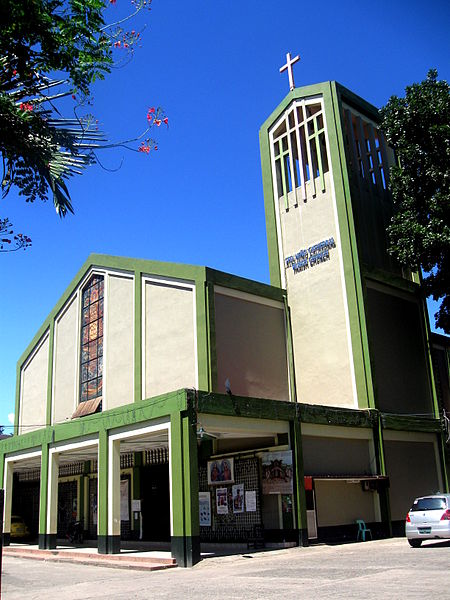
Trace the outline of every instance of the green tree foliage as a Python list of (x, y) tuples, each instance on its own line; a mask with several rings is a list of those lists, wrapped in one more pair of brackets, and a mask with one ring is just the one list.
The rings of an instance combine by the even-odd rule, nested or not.
[(388, 231), (390, 239), (390, 252), (402, 264), (414, 269), (422, 269), (424, 276), (424, 292), (437, 300), (441, 300), (439, 311), (435, 314), (437, 326), (450, 334), (450, 87), (446, 81), (438, 80), (437, 70), (430, 70), (426, 80), (406, 87), (404, 99), (393, 96), (381, 110), (382, 124), (388, 142), (395, 150), (399, 163), (391, 169), (391, 185), (396, 211)]
[[(114, 22), (105, 22), (106, 11), (117, 0), (2, 0), (0, 4), (0, 135), (0, 151), (3, 163), (3, 172), (1, 183), (3, 197), (7, 195), (13, 185), (27, 201), (53, 199), (57, 213), (62, 217), (73, 210), (67, 183), (69, 177), (82, 173), (83, 169), (97, 160), (96, 152), (100, 149), (117, 145), (124, 146), (146, 135), (151, 126), (168, 122), (160, 109), (148, 109), (146, 130), (140, 135), (120, 144), (109, 143), (98, 129), (97, 122), (87, 111), (91, 103), (90, 92), (92, 84), (109, 73), (113, 65), (131, 55), (140, 41), (140, 32), (126, 30), (125, 26), (139, 11), (150, 6), (150, 0), (131, 0), (129, 14)], [(148, 137), (136, 151), (147, 153), (156, 146)], [(68, 109), (63, 99), (72, 96), (73, 114), (68, 119), (61, 114)], [(3, 219), (8, 225), (4, 228), (13, 243), (14, 237), (8, 220)], [(119, 61), (115, 60), (114, 53), (120, 53)]]

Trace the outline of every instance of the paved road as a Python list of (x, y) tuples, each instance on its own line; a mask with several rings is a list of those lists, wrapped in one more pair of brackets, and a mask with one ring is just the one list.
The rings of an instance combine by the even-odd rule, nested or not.
[(174, 569), (149, 573), (69, 564), (53, 563), (9, 557), (4, 558), (2, 600), (88, 600), (102, 598), (110, 600), (155, 599), (211, 600), (258, 599), (295, 600), (356, 599), (372, 600), (448, 598), (450, 583), (450, 542), (428, 542), (418, 549), (409, 548), (405, 538), (363, 543), (270, 551), (234, 556), (208, 558), (191, 569)]

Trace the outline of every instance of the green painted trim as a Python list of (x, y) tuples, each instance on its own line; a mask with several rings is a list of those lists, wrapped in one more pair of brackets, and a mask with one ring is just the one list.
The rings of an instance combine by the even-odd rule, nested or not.
[(0, 451), (0, 488), (3, 488), (4, 484), (4, 472), (5, 460), (5, 456), (3, 451)]
[(39, 535), (45, 535), (47, 532), (47, 513), (48, 491), (49, 456), (49, 443), (45, 441), (42, 445), (41, 465), (40, 482), (39, 511), (39, 529), (38, 531)]
[(193, 428), (192, 421), (193, 417), (191, 410), (187, 415), (183, 416), (182, 423), (183, 449), (184, 492), (185, 528), (184, 536), (193, 537), (199, 536), (200, 529), (199, 522), (199, 501), (198, 494), (199, 490), (198, 477), (198, 466), (196, 433)]
[(197, 360), (198, 380), (197, 387), (201, 389), (209, 389), (210, 381), (210, 371), (211, 367), (210, 360), (210, 342), (208, 332), (208, 325), (210, 320), (206, 282), (196, 282), (195, 289), (196, 317)]
[(206, 282), (212, 284), (248, 293), (282, 302), (283, 300), (283, 292), (280, 288), (253, 280), (215, 270), (208, 267), (205, 270)]
[(139, 402), (142, 398), (142, 372), (143, 367), (142, 362), (142, 343), (143, 329), (142, 306), (142, 272), (137, 269), (134, 273), (134, 402)]
[(324, 96), (324, 102), (330, 148), (330, 159), (332, 166), (341, 242), (341, 250), (343, 258), (344, 272), (353, 356), (358, 402), (360, 408), (375, 408), (375, 401), (371, 369), (367, 326), (365, 317), (364, 304), (363, 286), (358, 255), (358, 251), (353, 212), (351, 202), (351, 190), (343, 134), (343, 126), (340, 108), (341, 104), (338, 89), (335, 82), (331, 82), (329, 90)]
[(295, 369), (294, 352), (293, 345), (292, 330), (290, 314), (290, 309), (288, 305), (287, 297), (284, 295), (284, 305), (285, 321), (286, 333), (287, 351), (289, 371), (290, 391), (290, 400), (293, 402), (297, 402), (296, 378)]
[(43, 443), (67, 441), (79, 437), (97, 434), (101, 431), (106, 431), (136, 424), (162, 417), (168, 416), (172, 413), (181, 411), (186, 409), (186, 393), (184, 389), (113, 409), (44, 428), (18, 436), (11, 437), (0, 441), (0, 451), (6, 453), (29, 450), (33, 448), (38, 450)]
[(108, 432), (105, 430), (99, 430), (98, 447), (98, 535), (108, 536)]
[(171, 445), (170, 449), (172, 493), (172, 555), (175, 556), (180, 566), (192, 566), (200, 559), (199, 529), (198, 476), (197, 442), (194, 426), (196, 406), (195, 392), (187, 390), (187, 400), (188, 410), (171, 414)]
[(208, 390), (211, 391), (217, 389), (218, 379), (217, 351), (216, 344), (216, 334), (215, 311), (215, 303), (214, 284), (210, 283), (206, 283), (205, 291), (207, 306), (207, 324), (208, 346), (208, 355), (209, 373)]
[(182, 418), (180, 412), (170, 414), (171, 431), (170, 442), (171, 480), (172, 488), (171, 487), (172, 501), (172, 537), (184, 537), (185, 527), (184, 494), (183, 446), (182, 441)]
[(301, 422), (306, 423), (341, 426), (357, 427), (372, 428), (374, 423), (377, 418), (377, 411), (371, 410), (361, 410), (331, 407), (320, 405), (314, 405), (299, 403), (298, 408)]
[(50, 323), (49, 330), (49, 342), (48, 365), (47, 392), (46, 409), (46, 425), (52, 425), (52, 409), (53, 387), (53, 372), (54, 346), (55, 322), (53, 318)]
[(200, 391), (198, 395), (198, 409), (199, 413), (267, 419), (284, 421), (295, 420), (299, 415), (301, 422), (320, 424), (371, 428), (377, 417), (377, 411), (340, 408), (264, 399), (230, 396), (213, 392), (208, 393)]
[(16, 380), (15, 403), (14, 425), (13, 434), (16, 437), (19, 433), (19, 426), (20, 404), (21, 380), (21, 364), (17, 363), (16, 368)]
[(297, 413), (297, 406), (294, 402), (251, 398), (245, 397), (231, 396), (214, 392), (206, 392), (198, 391), (198, 413), (216, 414), (226, 416), (234, 416), (288, 421), (294, 419)]
[(381, 420), (383, 429), (389, 429), (403, 431), (425, 432), (434, 433), (441, 433), (441, 424), (439, 419), (425, 418), (419, 418), (414, 416), (410, 416), (387, 414), (381, 413)]
[(262, 128), (260, 131), (260, 150), (263, 188), (267, 241), (269, 264), (270, 281), (273, 286), (281, 287), (281, 275), (279, 257), (278, 234), (277, 230), (275, 204), (273, 189), (273, 182), (268, 129)]

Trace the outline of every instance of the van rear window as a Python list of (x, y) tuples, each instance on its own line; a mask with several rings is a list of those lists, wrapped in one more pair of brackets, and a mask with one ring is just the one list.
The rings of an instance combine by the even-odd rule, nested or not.
[(415, 501), (411, 509), (412, 511), (427, 510), (435, 510), (446, 509), (447, 507), (446, 503), (446, 499), (442, 497), (431, 497), (427, 498), (421, 498)]

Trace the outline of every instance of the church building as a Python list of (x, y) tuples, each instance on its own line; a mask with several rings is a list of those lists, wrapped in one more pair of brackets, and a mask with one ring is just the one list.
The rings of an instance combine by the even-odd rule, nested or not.
[(121, 540), (167, 542), (179, 566), (191, 566), (199, 560), (201, 543), (308, 544), (315, 540), (356, 540), (356, 519), (363, 519), (376, 538), (402, 534), (405, 516), (415, 496), (448, 490), (448, 450), (441, 412), (450, 413), (448, 338), (430, 334), (426, 308), (420, 294), (420, 275), (397, 266), (387, 253), (386, 229), (394, 207), (388, 190), (389, 169), (395, 158), (380, 129), (377, 109), (336, 82), (294, 88), (290, 55), (287, 59), (291, 90), (260, 128), (260, 143), (271, 284), (267, 285), (205, 267), (90, 254), (17, 363), (16, 435), (0, 442), (0, 473), (5, 491), (4, 544), (10, 543), (11, 515), (21, 515), (43, 549), (57, 548), (73, 520), (81, 521), (85, 539), (97, 540), (98, 553), (120, 553)]

